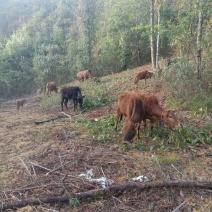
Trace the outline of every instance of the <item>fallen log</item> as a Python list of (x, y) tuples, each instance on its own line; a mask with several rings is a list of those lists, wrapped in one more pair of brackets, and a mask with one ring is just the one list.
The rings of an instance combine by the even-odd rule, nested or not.
[(98, 189), (85, 192), (81, 193), (79, 193), (63, 196), (49, 197), (40, 199), (28, 200), (24, 200), (20, 202), (12, 203), (1, 203), (0, 208), (0, 210), (13, 209), (24, 207), (28, 205), (39, 205), (47, 203), (68, 203), (71, 198), (76, 198), (80, 200), (80, 202), (92, 201), (110, 197), (113, 196), (119, 196), (123, 194), (123, 192), (134, 190), (141, 191), (141, 192), (146, 190), (160, 188), (164, 187), (167, 188), (182, 188), (197, 189), (201, 189), (212, 190), (212, 182), (210, 181), (170, 181), (166, 182), (159, 182), (145, 183), (143, 184), (134, 182), (126, 183), (118, 185), (114, 185), (103, 189)]
[(48, 122), (53, 121), (57, 119), (64, 118), (64, 116), (57, 116), (59, 117), (55, 117), (44, 120), (40, 121), (36, 121), (34, 122), (36, 125)]
[(72, 119), (70, 115), (63, 112), (60, 112), (65, 116), (59, 116), (51, 118), (49, 118), (45, 120), (39, 121), (37, 121), (33, 122), (38, 125), (39, 124), (41, 124), (47, 122), (53, 121), (57, 119), (64, 118), (68, 117), (68, 118)]

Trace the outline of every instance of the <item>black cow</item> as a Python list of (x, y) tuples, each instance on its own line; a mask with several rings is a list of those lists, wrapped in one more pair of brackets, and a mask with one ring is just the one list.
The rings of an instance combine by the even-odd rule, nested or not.
[(65, 105), (67, 110), (68, 110), (67, 103), (69, 99), (73, 99), (74, 105), (74, 111), (76, 110), (78, 102), (80, 106), (81, 109), (83, 102), (83, 98), (86, 96), (82, 96), (81, 91), (81, 89), (79, 87), (75, 86), (67, 86), (62, 88), (61, 87), (60, 93), (61, 91), (61, 102), (62, 112), (63, 110), (63, 102)]

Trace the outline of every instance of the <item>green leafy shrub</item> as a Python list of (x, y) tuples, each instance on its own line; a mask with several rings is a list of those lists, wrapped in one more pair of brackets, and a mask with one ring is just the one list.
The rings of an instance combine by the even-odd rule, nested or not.
[(83, 104), (83, 108), (87, 109), (99, 107), (105, 105), (114, 101), (114, 99), (109, 95), (109, 91), (105, 84), (95, 83), (97, 82), (90, 80), (88, 80), (80, 86), (82, 89), (82, 94), (85, 95), (84, 101)]
[(70, 200), (69, 198), (69, 203), (73, 206), (75, 207), (80, 205), (80, 200), (77, 198), (71, 198)]
[[(163, 74), (163, 81), (164, 89), (168, 94), (171, 98), (169, 100), (168, 104), (172, 104), (172, 98), (176, 100), (177, 98), (178, 102), (175, 106), (188, 107), (193, 110), (198, 112), (201, 108), (206, 112), (212, 110), (212, 101), (207, 97), (211, 95), (211, 91), (208, 88), (212, 85), (208, 81), (206, 75), (208, 76), (209, 74), (204, 73), (203, 77), (204, 81), (198, 79), (197, 75), (195, 71), (195, 67), (192, 62), (184, 58), (176, 58), (172, 64), (168, 67), (164, 69)], [(207, 84), (207, 86), (204, 85)]]
[(210, 131), (211, 127), (210, 125), (200, 130), (195, 129), (190, 127), (182, 127), (177, 131), (173, 131), (169, 128), (165, 129), (161, 129), (161, 127), (159, 126), (155, 126), (153, 130), (149, 131), (146, 130), (145, 132), (148, 136), (152, 138), (152, 140), (157, 142), (157, 144), (152, 146), (150, 149), (152, 151), (159, 148), (166, 149), (166, 150), (179, 149), (179, 148), (186, 149), (190, 146), (195, 146), (195, 144), (199, 143), (203, 143), (212, 144), (212, 136)]

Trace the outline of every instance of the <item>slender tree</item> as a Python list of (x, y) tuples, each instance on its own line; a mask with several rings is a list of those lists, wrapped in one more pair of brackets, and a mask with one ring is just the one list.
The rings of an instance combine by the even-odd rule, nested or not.
[(196, 69), (198, 74), (198, 78), (200, 78), (201, 80), (202, 76), (201, 64), (202, 58), (202, 49), (201, 45), (202, 33), (203, 20), (202, 11), (199, 11), (198, 18), (197, 36), (197, 43), (196, 41), (197, 49), (197, 62)]
[(158, 23), (157, 22), (158, 26), (157, 38), (156, 51), (156, 70), (158, 71), (160, 67), (159, 66), (160, 47), (160, 8), (161, 6), (159, 1), (157, 1), (157, 9)]
[(151, 59), (153, 71), (155, 68), (155, 55), (154, 40), (154, 6), (155, 2), (156, 1), (152, 0), (150, 2), (150, 24), (151, 30), (150, 39), (151, 55)]

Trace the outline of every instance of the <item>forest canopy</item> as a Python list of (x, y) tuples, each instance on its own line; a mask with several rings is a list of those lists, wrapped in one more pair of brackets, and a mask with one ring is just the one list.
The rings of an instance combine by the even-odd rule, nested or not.
[[(72, 0), (0, 0), (0, 97), (19, 96), (35, 92), (39, 88), (43, 89), (47, 81), (54, 81), (60, 85), (75, 79), (76, 72), (90, 68), (95, 76), (103, 76), (139, 66), (151, 61), (151, 50), (150, 39), (152, 35), (154, 46), (158, 45), (160, 59), (173, 55), (176, 57), (184, 58), (196, 68), (193, 73), (198, 72), (197, 76), (201, 81), (211, 76), (212, 38), (212, 19), (211, 14), (212, 3), (208, 0), (177, 1), (173, 0)], [(150, 9), (152, 2), (154, 5), (154, 14), (153, 19), (155, 30), (151, 31), (150, 15), (151, 17)], [(160, 35), (159, 43), (155, 42)]]

